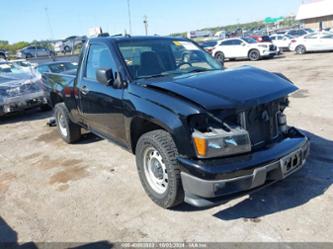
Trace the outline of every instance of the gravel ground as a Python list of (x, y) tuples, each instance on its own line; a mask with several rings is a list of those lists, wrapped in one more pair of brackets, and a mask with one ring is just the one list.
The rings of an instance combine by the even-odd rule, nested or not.
[(134, 156), (114, 144), (87, 134), (79, 144), (67, 145), (58, 136), (55, 128), (46, 127), (46, 122), (51, 112), (30, 111), (26, 113), (0, 119), (0, 241), (33, 242), (77, 241), (82, 242), (107, 240), (111, 242), (130, 241), (264, 241), (333, 241), (333, 154), (333, 69), (332, 65), (333, 53), (308, 54), (301, 57), (288, 53), (280, 58), (255, 62), (242, 61), (226, 62), (227, 68), (248, 64), (276, 72), (281, 72), (294, 81), (300, 90), (290, 98), (291, 104), (287, 112), (289, 123), (305, 131), (312, 139), (312, 148), (309, 160), (303, 169), (285, 180), (259, 192), (210, 209), (198, 210), (185, 204), (174, 210), (163, 210), (150, 201), (141, 186), (137, 175)]

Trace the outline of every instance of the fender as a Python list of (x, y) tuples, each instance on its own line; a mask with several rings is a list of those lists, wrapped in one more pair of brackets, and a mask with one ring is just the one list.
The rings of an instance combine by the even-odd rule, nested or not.
[(143, 86), (135, 84), (130, 84), (124, 93), (125, 111), (125, 126), (128, 142), (132, 150), (135, 145), (131, 145), (132, 138), (131, 135), (131, 128), (136, 119), (145, 120), (158, 126), (169, 132), (173, 138), (180, 155), (194, 155), (194, 150), (188, 146), (189, 142), (188, 140), (191, 139), (190, 129), (188, 127), (187, 120), (188, 116), (201, 113), (204, 111), (201, 107), (196, 105), (190, 101), (178, 96), (169, 95), (162, 92), (147, 88)]

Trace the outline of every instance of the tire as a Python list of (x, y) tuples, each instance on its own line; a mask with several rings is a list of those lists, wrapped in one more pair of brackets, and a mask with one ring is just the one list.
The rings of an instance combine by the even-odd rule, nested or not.
[(64, 50), (65, 55), (68, 51), (68, 53), (72, 51), (71, 50), (69, 46), (65, 46), (64, 49)]
[(254, 61), (258, 61), (260, 58), (260, 52), (256, 49), (252, 49), (254, 50), (250, 50), (248, 56), (249, 60)]
[(306, 53), (306, 49), (305, 46), (301, 45), (298, 45), (295, 50), (296, 54), (305, 54)]
[(27, 58), (25, 59), (33, 58), (33, 55), (29, 53), (28, 54), (27, 53), (25, 57)]
[(7, 59), (5, 55), (4, 54), (0, 54), (0, 60), (6, 60)]
[(77, 142), (81, 137), (81, 127), (71, 121), (69, 117), (69, 113), (66, 106), (62, 103), (57, 103), (54, 109), (57, 128), (59, 134), (65, 142), (71, 144)]
[[(163, 208), (172, 208), (184, 202), (184, 192), (182, 187), (179, 167), (176, 159), (178, 152), (174, 142), (170, 134), (163, 130), (154, 130), (141, 136), (136, 147), (136, 163), (141, 183), (145, 191), (152, 201)], [(158, 177), (148, 169), (155, 168), (155, 172), (160, 176)], [(160, 182), (162, 184), (151, 183), (154, 179)]]
[(215, 59), (219, 61), (223, 66), (224, 64), (225, 57), (223, 52), (217, 52), (215, 55)]

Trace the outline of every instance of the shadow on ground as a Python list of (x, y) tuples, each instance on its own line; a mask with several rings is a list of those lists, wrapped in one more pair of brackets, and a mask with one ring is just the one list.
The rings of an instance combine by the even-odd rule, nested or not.
[(251, 219), (260, 217), (292, 208), (303, 205), (312, 199), (324, 194), (328, 188), (333, 184), (333, 141), (328, 140), (308, 132), (304, 131), (311, 141), (311, 151), (308, 160), (303, 169), (280, 182), (273, 185), (263, 190), (250, 195), (248, 198), (233, 206), (220, 211), (213, 216), (223, 220), (233, 220), (241, 218), (247, 218)]
[(18, 236), (16, 231), (8, 225), (4, 219), (0, 215), (0, 248), (13, 249), (33, 249), (52, 248), (56, 248), (63, 249), (67, 248), (74, 249), (111, 249), (113, 246), (111, 242), (105, 241), (99, 241), (85, 244), (81, 243), (68, 243), (56, 242), (42, 243), (44, 242), (38, 243), (31, 242), (25, 243), (21, 243), (23, 244), (18, 243)]
[(53, 111), (42, 111), (38, 108), (37, 108), (29, 110), (5, 115), (0, 117), (0, 125), (6, 124), (10, 124), (14, 123), (30, 121), (40, 120), (52, 117), (53, 113)]

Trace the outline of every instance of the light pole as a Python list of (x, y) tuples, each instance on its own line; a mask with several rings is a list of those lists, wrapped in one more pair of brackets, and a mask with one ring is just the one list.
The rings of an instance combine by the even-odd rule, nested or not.
[(145, 28), (145, 33), (147, 37), (148, 34), (148, 20), (146, 14), (144, 17), (144, 21), (143, 21)]
[(132, 32), (132, 27), (131, 16), (130, 1), (131, 0), (127, 0), (128, 10), (128, 17), (129, 21), (128, 19), (129, 23), (129, 33), (131, 36)]
[(53, 39), (53, 31), (49, 16), (48, 12), (48, 8), (46, 6), (45, 9), (44, 8), (46, 15), (47, 20), (49, 27), (50, 31), (51, 39)]

